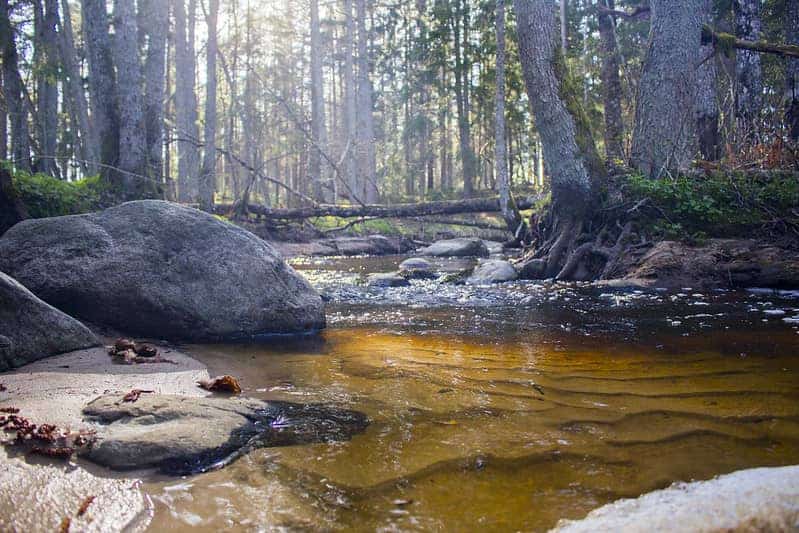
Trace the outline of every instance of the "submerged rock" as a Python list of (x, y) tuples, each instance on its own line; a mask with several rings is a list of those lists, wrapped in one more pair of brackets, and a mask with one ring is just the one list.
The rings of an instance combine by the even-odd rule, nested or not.
[(5, 371), (48, 356), (98, 345), (99, 341), (91, 331), (78, 321), (39, 299), (17, 281), (0, 271), (0, 371)]
[(398, 273), (375, 273), (368, 276), (368, 285), (374, 287), (399, 287), (410, 286), (410, 281)]
[(777, 468), (759, 468), (743, 470), (708, 481), (676, 484), (669, 488), (652, 492), (635, 499), (620, 500), (594, 510), (581, 520), (574, 521), (562, 520), (552, 531), (563, 533), (574, 533), (602, 531), (622, 531), (631, 533), (683, 531), (688, 532), (732, 531), (794, 531), (799, 523), (799, 465)]
[(413, 257), (405, 260), (400, 263), (399, 266), (400, 271), (417, 270), (432, 271), (435, 269), (435, 265), (429, 261), (423, 258), (417, 257)]
[(115, 395), (100, 396), (82, 410), (88, 420), (99, 423), (96, 444), (81, 454), (88, 460), (116, 470), (155, 468), (167, 473), (182, 474), (202, 471), (225, 464), (234, 459), (245, 446), (276, 446), (345, 440), (364, 430), (369, 423), (367, 417), (359, 412), (314, 404), (297, 404), (286, 402), (267, 402), (245, 398), (195, 397), (148, 394), (133, 402), (123, 402), (122, 397)]
[(136, 335), (169, 339), (216, 339), (242, 337), (265, 333), (299, 332), (321, 328), (325, 325), (323, 302), (314, 289), (284, 261), (272, 247), (251, 233), (200, 211), (164, 201), (133, 201), (98, 213), (24, 221), (16, 225), (0, 239), (0, 268), (18, 279), (40, 298), (72, 315)]
[(419, 253), (426, 256), (447, 257), (489, 257), (489, 251), (485, 244), (481, 239), (475, 238), (457, 238), (438, 241), (427, 247), (420, 250)]
[(468, 279), (468, 283), (477, 284), (482, 284), (512, 281), (518, 279), (518, 274), (515, 268), (507, 261), (495, 259), (491, 259), (480, 262), (475, 268), (471, 275)]

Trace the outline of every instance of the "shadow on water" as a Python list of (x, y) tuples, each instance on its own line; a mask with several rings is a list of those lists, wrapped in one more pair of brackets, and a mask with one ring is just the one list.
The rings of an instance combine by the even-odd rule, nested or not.
[[(365, 413), (373, 423), (350, 440), (254, 450), (227, 468), (182, 480), (152, 479), (145, 485), (158, 505), (153, 527), (178, 530), (258, 529), (413, 530), (546, 530), (562, 518), (578, 518), (597, 506), (621, 497), (632, 497), (680, 481), (706, 478), (744, 468), (799, 463), (799, 293), (764, 291), (697, 291), (688, 287), (674, 291), (609, 290), (588, 285), (517, 282), (485, 287), (444, 285), (434, 281), (414, 281), (409, 288), (377, 289), (358, 282), (367, 273), (393, 270), (401, 257), (383, 258), (311, 259), (300, 268), (329, 297), (327, 330), (314, 337), (188, 348), (215, 373), (236, 373), (248, 395), (273, 400), (329, 404)], [(442, 260), (442, 269), (456, 266)]]

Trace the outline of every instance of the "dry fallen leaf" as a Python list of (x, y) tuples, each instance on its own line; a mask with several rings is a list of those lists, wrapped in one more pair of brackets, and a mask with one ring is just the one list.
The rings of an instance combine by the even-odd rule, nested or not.
[(207, 390), (217, 392), (226, 392), (236, 394), (241, 393), (241, 388), (236, 378), (229, 375), (222, 376), (218, 376), (208, 380), (201, 380), (197, 382), (201, 387)]
[(133, 389), (123, 397), (123, 402), (136, 402), (139, 398), (142, 393), (154, 393), (154, 391), (152, 390)]
[(95, 496), (88, 496), (82, 503), (77, 512), (77, 516), (79, 516), (79, 517), (84, 515), (95, 498)]

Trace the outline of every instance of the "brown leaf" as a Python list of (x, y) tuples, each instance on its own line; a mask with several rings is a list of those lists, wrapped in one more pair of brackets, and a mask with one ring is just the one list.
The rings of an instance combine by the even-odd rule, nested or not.
[(158, 355), (158, 350), (153, 346), (146, 344), (135, 344), (134, 350), (138, 356), (145, 357), (154, 357)]
[(204, 389), (215, 392), (226, 392), (236, 394), (241, 393), (241, 388), (236, 378), (229, 375), (224, 375), (215, 377), (209, 380), (201, 380), (197, 382)]
[(78, 510), (76, 515), (80, 517), (84, 515), (95, 498), (95, 496), (90, 496), (86, 498), (85, 498)]
[(36, 446), (31, 449), (30, 454), (41, 455), (46, 457), (57, 458), (67, 460), (73, 455), (74, 449), (70, 447), (42, 447)]
[(2, 407), (1, 409), (0, 407), (0, 412), (5, 413), (19, 413), (20, 409), (15, 407)]
[(127, 350), (135, 350), (135, 342), (130, 339), (124, 338), (120, 338), (115, 341), (114, 345), (114, 349), (116, 353), (123, 352)]
[(152, 390), (133, 389), (123, 397), (123, 402), (136, 402), (139, 398), (142, 393), (154, 393), (154, 391)]
[(70, 528), (71, 522), (71, 518), (69, 517), (64, 517), (61, 522), (59, 529), (59, 533), (68, 533)]
[(7, 387), (4, 384), (0, 383), (0, 392), (3, 392), (7, 391)]

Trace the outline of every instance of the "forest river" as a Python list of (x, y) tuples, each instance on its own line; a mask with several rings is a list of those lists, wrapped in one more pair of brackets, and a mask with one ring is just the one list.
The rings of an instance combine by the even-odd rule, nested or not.
[[(345, 442), (256, 449), (224, 469), (185, 478), (149, 477), (142, 486), (155, 503), (152, 530), (188, 531), (300, 529), (393, 530), (547, 530), (563, 518), (580, 518), (595, 507), (620, 498), (635, 497), (678, 481), (702, 480), (743, 468), (799, 464), (799, 292), (758, 290), (729, 291), (608, 289), (587, 285), (516, 282), (486, 287), (445, 285), (435, 281), (413, 281), (411, 287), (373, 288), (358, 283), (365, 273), (393, 271), (404, 257), (303, 259), (293, 262), (328, 299), (328, 328), (316, 337), (267, 339), (260, 343), (186, 346), (186, 350), (209, 367), (211, 375), (227, 373), (240, 377), (246, 395), (265, 399), (332, 403), (366, 413), (372, 422), (365, 432)], [(443, 270), (461, 269), (465, 260), (439, 260)]]

